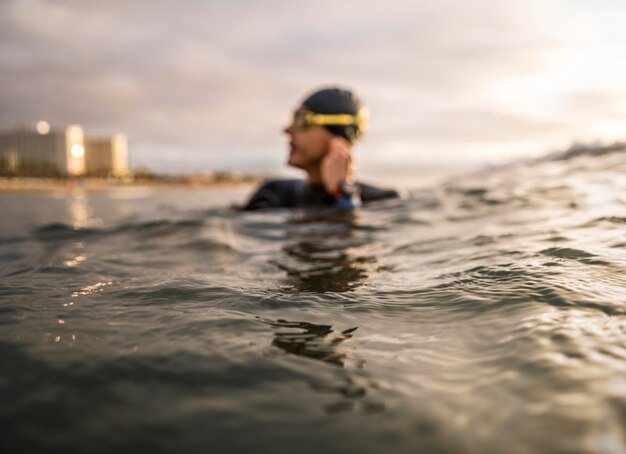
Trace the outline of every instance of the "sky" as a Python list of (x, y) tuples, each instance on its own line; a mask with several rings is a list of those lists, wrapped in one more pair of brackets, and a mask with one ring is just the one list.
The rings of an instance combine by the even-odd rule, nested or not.
[(626, 2), (615, 0), (410, 0), (322, 0), (312, 1), (244, 0), (147, 0), (121, 1), (61, 0), (0, 0), (0, 129), (46, 120), (56, 127), (80, 123), (88, 136), (125, 132), (129, 138), (132, 167), (148, 167), (161, 173), (213, 170), (276, 171), (285, 168), (286, 140), (282, 130), (294, 109), (307, 94), (322, 86), (337, 85), (353, 89), (370, 109), (370, 130), (355, 151), (361, 173), (381, 180), (418, 177), (425, 173), (502, 163), (565, 148), (574, 142), (626, 140)]

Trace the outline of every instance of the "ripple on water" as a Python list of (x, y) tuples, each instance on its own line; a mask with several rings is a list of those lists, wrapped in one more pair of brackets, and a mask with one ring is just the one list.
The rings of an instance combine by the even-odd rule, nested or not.
[[(21, 233), (0, 237), (0, 260), (3, 280), (0, 286), (0, 357), (6, 373), (0, 381), (2, 448), (8, 452), (79, 451), (202, 452), (290, 452), (294, 449), (335, 452), (576, 453), (625, 452), (626, 286), (623, 200), (624, 156), (617, 153), (508, 167), (461, 178), (437, 188), (413, 192), (410, 199), (342, 214), (299, 212), (240, 213), (224, 209), (198, 210), (198, 200), (211, 194), (157, 192), (109, 203), (106, 195), (85, 193), (81, 203), (101, 224), (85, 221), (79, 229), (32, 209)], [(2, 206), (13, 220), (25, 216), (19, 196)], [(32, 196), (44, 206), (47, 195)]]

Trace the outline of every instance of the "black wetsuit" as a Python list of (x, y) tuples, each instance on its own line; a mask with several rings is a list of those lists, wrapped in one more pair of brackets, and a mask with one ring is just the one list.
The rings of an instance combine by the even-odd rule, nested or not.
[[(305, 180), (294, 179), (290, 180), (275, 180), (266, 182), (254, 193), (249, 201), (242, 209), (247, 210), (255, 210), (269, 208), (301, 208), (330, 207), (336, 205), (336, 200), (332, 195), (328, 194), (322, 185), (312, 184)], [(357, 182), (356, 185), (360, 194), (360, 199), (364, 204), (374, 201), (399, 197), (398, 192), (392, 189), (384, 189)]]

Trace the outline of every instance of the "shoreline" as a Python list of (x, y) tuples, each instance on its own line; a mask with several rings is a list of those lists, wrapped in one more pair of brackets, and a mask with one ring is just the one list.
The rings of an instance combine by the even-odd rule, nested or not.
[(62, 191), (71, 191), (77, 189), (92, 191), (96, 191), (123, 188), (180, 189), (226, 188), (245, 187), (258, 184), (262, 178), (249, 178), (238, 180), (204, 180), (164, 179), (118, 180), (98, 178), (82, 178), (76, 179), (21, 177), (0, 177), (0, 193)]

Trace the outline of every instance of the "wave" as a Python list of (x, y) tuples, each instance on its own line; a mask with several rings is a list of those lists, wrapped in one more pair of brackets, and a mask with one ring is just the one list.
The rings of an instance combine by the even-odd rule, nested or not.
[(513, 442), (520, 452), (592, 452), (596, 443), (610, 443), (616, 452), (623, 452), (624, 398), (626, 247), (622, 231), (626, 220), (625, 153), (592, 151), (562, 159), (514, 165), (456, 179), (442, 186), (412, 192), (408, 200), (364, 208), (344, 217), (301, 213), (245, 213), (215, 210), (176, 209), (176, 218), (164, 219), (160, 210), (107, 225), (77, 229), (67, 223), (46, 223), (22, 234), (0, 238), (0, 260), (2, 264), (0, 355), (13, 376), (3, 384), (5, 409), (2, 419), (11, 435), (7, 444), (17, 446), (25, 432), (35, 448), (53, 450), (65, 439), (67, 451), (83, 451), (105, 439), (114, 447), (162, 448), (210, 451), (214, 439), (240, 442), (243, 448), (276, 446), (275, 433), (284, 441), (328, 440), (330, 450), (341, 452), (394, 450), (389, 440), (406, 440), (406, 453), (428, 438), (427, 452), (506, 452)]

